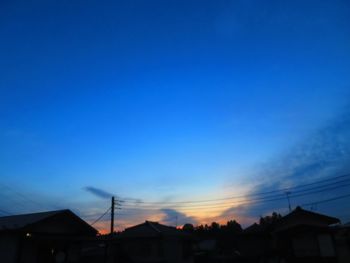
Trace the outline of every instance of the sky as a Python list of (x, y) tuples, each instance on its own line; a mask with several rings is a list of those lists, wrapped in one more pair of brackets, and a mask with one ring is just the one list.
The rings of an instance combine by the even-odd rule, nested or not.
[[(286, 201), (233, 205), (226, 201), (217, 201), (214, 206), (190, 207), (173, 203), (221, 199), (241, 195), (249, 201), (248, 195), (295, 186), (349, 173), (350, 150), (350, 5), (348, 1), (271, 1), (246, 0), (230, 1), (172, 1), (168, 0), (108, 1), (17, 1), (3, 0), (0, 5), (0, 215), (69, 208), (91, 223), (109, 207), (110, 197), (114, 195), (124, 202), (116, 217), (117, 230), (149, 219), (171, 224), (223, 222), (234, 217), (246, 225), (273, 211), (288, 213)], [(350, 207), (343, 199), (312, 207), (318, 211), (340, 217), (344, 221), (350, 221), (350, 215), (343, 212)], [(292, 206), (335, 197), (342, 193), (349, 193), (350, 187), (291, 199)], [(108, 215), (94, 225), (102, 231), (108, 223)]]

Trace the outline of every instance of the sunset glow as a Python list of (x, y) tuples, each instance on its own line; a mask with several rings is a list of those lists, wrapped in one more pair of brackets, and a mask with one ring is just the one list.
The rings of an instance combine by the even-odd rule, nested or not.
[(115, 229), (119, 230), (149, 220), (173, 226), (208, 224), (236, 220), (245, 227), (275, 210), (283, 215), (298, 206), (338, 217), (343, 221), (350, 221), (350, 202), (339, 197), (349, 193), (350, 186), (344, 183), (330, 186), (324, 183), (315, 190), (313, 183), (350, 173), (350, 38), (349, 1), (157, 1), (108, 1), (68, 1), (3, 1), (0, 5), (0, 75), (0, 216), (25, 213), (69, 209), (105, 234), (109, 231), (112, 204), (110, 199), (115, 196)]

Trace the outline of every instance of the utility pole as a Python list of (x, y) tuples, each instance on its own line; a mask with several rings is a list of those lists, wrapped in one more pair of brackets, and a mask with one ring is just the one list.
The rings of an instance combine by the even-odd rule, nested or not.
[(115, 202), (115, 198), (116, 197), (112, 196), (111, 201), (111, 223), (110, 234), (113, 235), (114, 229), (114, 216)]
[(289, 195), (291, 192), (288, 191), (285, 193), (287, 198), (289, 208), (289, 212), (291, 212), (291, 207)]

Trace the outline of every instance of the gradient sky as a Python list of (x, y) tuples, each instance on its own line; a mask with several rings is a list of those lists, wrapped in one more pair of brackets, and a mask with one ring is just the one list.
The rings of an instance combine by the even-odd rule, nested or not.
[[(126, 1), (22, 1), (4, 0), (0, 4), (0, 209), (9, 213), (29, 212), (68, 207), (90, 222), (108, 208), (109, 201), (98, 193), (111, 193), (120, 197), (158, 202), (218, 198), (246, 193), (255, 189), (257, 180), (262, 183), (268, 181), (274, 190), (287, 175), (291, 185), (313, 178), (336, 175), (349, 171), (342, 165), (350, 160), (346, 146), (350, 146), (349, 98), (350, 84), (350, 7), (349, 1), (242, 1), (156, 1), (152, 0)], [(161, 206), (158, 213), (122, 211), (119, 227), (149, 218), (171, 223), (172, 215), (181, 215), (185, 221), (201, 222), (225, 215), (225, 210), (218, 213), (169, 210)], [(281, 207), (272, 205), (243, 215), (231, 214), (224, 217), (256, 218), (262, 214)], [(310, 171), (309, 166), (330, 161), (329, 155), (318, 155), (324, 150), (330, 151), (335, 161), (319, 170)], [(296, 149), (313, 153), (306, 157), (293, 155)], [(350, 215), (335, 214), (345, 220), (350, 220)], [(323, 212), (331, 212), (326, 205)]]

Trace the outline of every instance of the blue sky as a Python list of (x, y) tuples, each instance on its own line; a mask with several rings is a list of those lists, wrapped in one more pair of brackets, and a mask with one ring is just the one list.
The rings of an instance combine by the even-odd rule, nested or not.
[[(289, 163), (281, 160), (300, 145), (308, 144), (322, 130), (348, 115), (350, 70), (350, 4), (344, 1), (138, 1), (2, 1), (0, 5), (0, 55), (0, 175), (2, 187), (9, 187), (0, 194), (9, 199), (0, 208), (13, 213), (31, 210), (69, 207), (83, 214), (90, 210), (103, 211), (107, 202), (84, 190), (87, 185), (124, 197), (155, 201), (170, 200), (191, 200), (226, 196), (236, 192), (245, 192), (258, 176), (263, 181), (270, 177), (262, 172), (272, 163)], [(30, 197), (28, 205), (22, 207), (15, 204), (25, 202)], [(291, 174), (297, 183), (303, 176)], [(341, 133), (345, 141), (349, 140), (348, 133)], [(331, 128), (333, 134), (338, 134), (337, 128)]]

